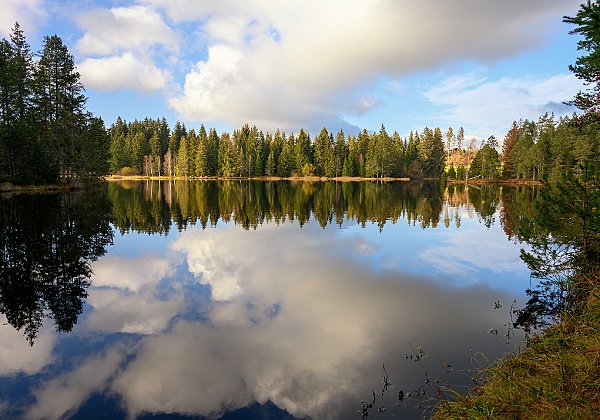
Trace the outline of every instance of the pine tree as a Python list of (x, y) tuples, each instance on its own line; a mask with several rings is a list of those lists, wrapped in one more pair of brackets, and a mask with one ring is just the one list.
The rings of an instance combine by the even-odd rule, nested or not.
[(199, 131), (198, 140), (198, 145), (195, 152), (195, 176), (201, 177), (208, 176), (208, 137), (204, 125), (202, 124)]
[(189, 159), (188, 140), (186, 136), (182, 136), (179, 143), (180, 145), (178, 152), (178, 158), (175, 167), (175, 175), (185, 177), (189, 176)]
[(307, 132), (302, 129), (299, 132), (294, 145), (295, 171), (298, 175), (303, 175), (305, 165), (312, 163), (312, 153), (311, 146), (310, 137)]
[(215, 176), (218, 174), (219, 144), (220, 140), (215, 129), (210, 129), (209, 132), (206, 149), (206, 176)]
[(290, 134), (287, 141), (283, 145), (281, 153), (278, 160), (277, 171), (277, 175), (281, 177), (287, 177), (291, 176), (295, 168), (295, 156), (294, 152), (295, 140), (293, 134)]
[(319, 176), (327, 176), (327, 169), (331, 164), (331, 160), (333, 157), (333, 153), (329, 139), (329, 135), (326, 128), (323, 128), (315, 140), (314, 145), (314, 154), (315, 174)]
[(516, 168), (515, 169), (516, 164), (514, 155), (516, 142), (518, 137), (518, 129), (516, 121), (514, 121), (512, 127), (506, 135), (503, 142), (502, 148), (501, 161), (503, 165), (503, 176), (507, 178), (513, 178), (516, 176), (515, 172)]
[(74, 59), (59, 36), (45, 36), (42, 53), (34, 72), (33, 92), (34, 92), (33, 104), (37, 119), (42, 125), (45, 131), (42, 135), (42, 142), (45, 152), (54, 166), (67, 181), (71, 178), (77, 166), (74, 160), (74, 152), (76, 147), (78, 130), (84, 120), (83, 110), (86, 99), (83, 93), (84, 88), (80, 81), (80, 76), (75, 68)]
[(340, 129), (336, 136), (336, 140), (334, 145), (333, 154), (334, 154), (335, 176), (337, 177), (342, 175), (343, 164), (347, 154), (347, 148), (344, 131)]
[(160, 176), (161, 172), (160, 173), (161, 165), (161, 159), (162, 155), (161, 150), (160, 138), (157, 130), (155, 129), (149, 143), (151, 160), (151, 166), (150, 175), (153, 176), (155, 175)]
[(587, 0), (587, 3), (581, 5), (576, 16), (572, 17), (565, 16), (563, 22), (575, 25), (577, 27), (568, 33), (571, 34), (576, 34), (582, 37), (578, 42), (578, 49), (587, 53), (577, 58), (576, 64), (568, 66), (570, 70), (587, 85), (591, 86), (587, 92), (579, 92), (572, 103), (586, 112), (586, 115), (593, 116), (593, 121), (598, 121), (598, 116), (600, 112), (600, 2)]
[(187, 137), (188, 139), (188, 165), (189, 167), (188, 172), (188, 176), (195, 176), (196, 170), (196, 152), (198, 148), (199, 144), (198, 136), (196, 134), (194, 129), (189, 130)]
[(450, 157), (450, 152), (452, 148), (453, 144), (456, 140), (452, 127), (449, 127), (446, 133), (446, 151), (448, 161)]

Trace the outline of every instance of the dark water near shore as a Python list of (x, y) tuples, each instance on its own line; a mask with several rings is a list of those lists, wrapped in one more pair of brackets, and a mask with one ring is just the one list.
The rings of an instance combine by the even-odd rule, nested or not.
[(472, 385), (473, 370), (517, 348), (523, 337), (511, 327), (510, 305), (522, 305), (530, 282), (529, 272), (519, 257), (519, 227), (530, 223), (538, 191), (532, 187), (485, 186), (469, 187), (422, 183), (327, 182), (305, 183), (232, 181), (162, 182), (139, 181), (108, 184), (103, 191), (15, 196), (0, 198), (2, 215), (0, 302), (0, 417), (4, 418), (271, 418), (360, 419), (365, 409), (371, 417), (419, 418), (431, 415), (431, 407), (448, 396), (448, 388), (462, 390)]

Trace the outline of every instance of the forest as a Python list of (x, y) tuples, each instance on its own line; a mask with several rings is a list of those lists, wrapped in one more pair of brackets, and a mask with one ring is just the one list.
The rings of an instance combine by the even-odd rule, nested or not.
[(18, 184), (69, 183), (75, 180), (91, 179), (108, 173), (108, 137), (103, 121), (86, 111), (84, 90), (72, 56), (60, 38), (56, 35), (44, 37), (42, 52), (33, 53), (20, 26), (16, 23), (8, 40), (4, 38), (0, 41), (0, 182), (10, 182)]
[(125, 122), (120, 118), (109, 129), (111, 144), (111, 172), (126, 175), (196, 177), (288, 177), (293, 176), (392, 178), (443, 178), (450, 179), (481, 178), (494, 180), (503, 179), (526, 179), (554, 183), (566, 172), (573, 171), (586, 162), (600, 161), (600, 122), (583, 123), (578, 115), (556, 119), (553, 115), (545, 114), (537, 121), (521, 120), (515, 121), (505, 137), (501, 148), (493, 135), (479, 144), (476, 138), (466, 143), (462, 126), (456, 135), (451, 127), (444, 134), (440, 128), (424, 128), (421, 133), (412, 131), (404, 140), (397, 132), (389, 135), (383, 125), (378, 132), (361, 131), (358, 136), (346, 135), (341, 129), (335, 136), (324, 128), (313, 141), (305, 130), (301, 129), (297, 135), (276, 131), (274, 135), (246, 125), (235, 131), (218, 135), (215, 129), (206, 130), (203, 124), (197, 132), (178, 122), (171, 132), (165, 119)]
[[(304, 128), (295, 133), (265, 132), (246, 124), (230, 133), (200, 126), (197, 130), (177, 121), (171, 130), (165, 118), (125, 121), (120, 117), (107, 130), (101, 119), (86, 111), (84, 89), (71, 54), (58, 36), (45, 36), (41, 53), (33, 54), (17, 22), (8, 40), (0, 41), (0, 181), (18, 184), (67, 183), (98, 178), (108, 174), (195, 178), (210, 177), (232, 178), (277, 177), (340, 177), (433, 179), (452, 180), (483, 179), (489, 180), (512, 179), (556, 183), (563, 174), (580, 171), (585, 162), (600, 162), (600, 125), (593, 95), (580, 93), (572, 104), (583, 110), (583, 114), (558, 118), (546, 113), (536, 121), (524, 120), (515, 121), (500, 145), (494, 135), (483, 141), (470, 136), (466, 139), (464, 128), (444, 130), (426, 127), (403, 138), (396, 132), (389, 134), (382, 123), (380, 131), (370, 132), (364, 129), (357, 135), (348, 135), (341, 130), (335, 134), (324, 127), (314, 139)], [(594, 75), (586, 76), (583, 68), (571, 66), (576, 75), (591, 84), (597, 83)]]

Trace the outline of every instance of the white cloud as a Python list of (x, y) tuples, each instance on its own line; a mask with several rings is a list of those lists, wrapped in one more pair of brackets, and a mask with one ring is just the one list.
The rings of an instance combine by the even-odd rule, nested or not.
[(504, 138), (505, 133), (517, 115), (521, 118), (536, 119), (545, 112), (554, 112), (558, 116), (572, 113), (575, 109), (568, 109), (560, 104), (572, 98), (575, 93), (582, 88), (582, 83), (572, 74), (562, 74), (544, 77), (511, 78), (506, 76), (496, 80), (490, 80), (480, 74), (473, 74), (448, 78), (424, 92), (424, 96), (433, 104), (445, 107), (444, 115), (450, 125), (463, 126), (473, 135), (485, 138), (493, 134), (500, 140)]
[[(372, 384), (379, 383), (381, 363), (404, 357), (398, 349), (408, 347), (406, 341), (423, 335), (423, 325), (449, 360), (464, 359), (464, 344), (489, 340), (484, 332), (505, 322), (504, 316), (489, 309), (492, 301), (505, 298), (503, 293), (482, 288), (464, 289), (441, 288), (435, 282), (408, 277), (399, 273), (375, 273), (365, 265), (355, 264), (337, 255), (336, 240), (316, 226), (308, 224), (304, 228), (313, 230), (290, 241), (289, 229), (298, 229), (291, 225), (284, 225), (275, 230), (263, 229), (245, 232), (233, 225), (221, 230), (186, 229), (176, 240), (172, 248), (185, 254), (188, 266), (198, 275), (210, 274), (216, 285), (222, 274), (237, 273), (240, 289), (226, 301), (215, 299), (203, 308), (207, 321), (178, 320), (169, 331), (144, 338), (134, 360), (123, 369), (112, 383), (111, 390), (121, 396), (130, 418), (143, 413), (174, 412), (219, 417), (224, 411), (244, 407), (255, 401), (259, 403), (271, 402), (295, 416), (317, 418), (346, 418), (355, 414), (355, 403), (370, 392)], [(422, 382), (422, 371), (404, 371), (395, 386)], [(454, 326), (459, 329), (462, 339), (456, 342)], [(452, 319), (450, 326), (439, 319)], [(360, 240), (352, 244), (362, 248)], [(348, 412), (340, 415), (340, 406)]]
[(159, 13), (149, 8), (142, 6), (132, 6), (107, 9), (97, 9), (81, 14), (78, 18), (78, 23), (84, 32), (84, 36), (77, 42), (76, 47), (79, 52), (85, 54), (93, 54), (110, 55), (116, 52), (137, 49), (144, 50), (152, 46), (160, 45), (170, 49), (177, 49), (179, 41), (177, 35), (163, 20)]
[[(515, 54), (540, 44), (552, 24), (576, 7), (579, 1), (571, 0), (482, 2), (478, 0), (405, 2), (382, 0), (375, 2), (337, 0), (325, 2), (313, 0), (294, 3), (259, 0), (243, 2), (224, 1), (216, 2), (146, 0), (141, 2), (161, 9), (174, 21), (202, 20), (204, 33), (208, 40), (208, 57), (197, 62), (187, 75), (183, 93), (171, 99), (170, 104), (183, 118), (194, 120), (221, 120), (235, 127), (245, 122), (252, 122), (266, 128), (297, 129), (301, 126), (318, 126), (340, 115), (367, 111), (351, 93), (362, 85), (381, 76), (395, 78), (421, 70), (435, 68), (447, 63), (468, 60), (486, 62)], [(371, 98), (370, 103), (377, 104), (377, 98)]]
[(151, 334), (160, 332), (167, 328), (172, 318), (185, 307), (183, 293), (175, 282), (171, 282), (172, 289), (168, 295), (168, 299), (160, 299), (157, 295), (160, 281), (174, 274), (177, 260), (147, 256), (135, 258), (114, 257), (108, 256), (94, 263), (93, 267), (94, 273), (87, 303), (93, 309), (86, 317), (83, 325), (85, 330), (145, 334)]
[(159, 90), (165, 88), (171, 77), (167, 71), (157, 68), (154, 64), (144, 62), (135, 57), (130, 51), (117, 56), (99, 58), (88, 58), (84, 60), (78, 65), (78, 69), (81, 75), (82, 81), (87, 88), (110, 91), (110, 90), (129, 89), (135, 89), (145, 91)]
[[(52, 349), (56, 340), (56, 335), (48, 328), (40, 328), (33, 347), (29, 345), (22, 331), (18, 331), (9, 325), (1, 325), (0, 336), (0, 375), (8, 375), (20, 372), (27, 374), (33, 374), (38, 372), (47, 365), (53, 361)], [(6, 324), (6, 317), (0, 314), (0, 323)]]
[(144, 289), (153, 289), (156, 283), (163, 278), (173, 272), (173, 267), (168, 259), (151, 256), (146, 256), (134, 259), (122, 257), (111, 256), (107, 256), (94, 263), (92, 268), (94, 273), (92, 280), (93, 287), (108, 287), (127, 290), (134, 292), (138, 292)]
[(236, 262), (237, 256), (233, 255), (229, 249), (217, 245), (214, 240), (209, 237), (198, 240), (187, 235), (183, 235), (179, 240), (172, 245), (173, 250), (185, 253), (189, 269), (199, 280), (202, 284), (211, 285), (211, 297), (217, 301), (229, 301), (241, 293), (242, 289), (241, 281)]
[(115, 372), (127, 353), (124, 345), (117, 345), (104, 354), (87, 359), (77, 368), (71, 372), (59, 376), (46, 382), (34, 392), (36, 402), (25, 414), (24, 418), (35, 419), (45, 418), (49, 420), (65, 418), (80, 406), (94, 391), (100, 391), (105, 387), (108, 380)]
[[(216, 417), (231, 410), (269, 401), (295, 416), (315, 418), (350, 418), (356, 415), (358, 401), (371, 393), (372, 386), (381, 383), (381, 364), (385, 362), (396, 387), (406, 389), (423, 382), (423, 373), (408, 360), (403, 366), (404, 355), (412, 353), (408, 343), (420, 343), (429, 353), (424, 328), (430, 334), (440, 352), (458, 368), (462, 368), (468, 346), (485, 351), (499, 343), (484, 331), (502, 326), (506, 316), (491, 309), (491, 301), (510, 299), (504, 293), (480, 287), (458, 289), (440, 287), (438, 282), (409, 276), (397, 271), (375, 270), (350, 258), (353, 252), (373, 253), (378, 243), (367, 243), (361, 236), (343, 237), (342, 249), (337, 235), (311, 221), (300, 230), (297, 225), (286, 223), (278, 227), (270, 223), (255, 231), (245, 231), (231, 223), (221, 229), (202, 229), (192, 226), (175, 236), (166, 255), (179, 270), (168, 272), (168, 290), (159, 290), (165, 305), (172, 301), (174, 308), (158, 305), (153, 316), (149, 299), (159, 292), (158, 275), (146, 268), (151, 258), (106, 257), (94, 266), (99, 278), (90, 290), (89, 302), (99, 313), (103, 332), (148, 332), (134, 344), (121, 342), (107, 352), (84, 359), (73, 371), (56, 375), (32, 392), (37, 399), (26, 413), (29, 418), (66, 418), (96, 392), (107, 392), (120, 401), (131, 419), (141, 414), (172, 413)], [(195, 300), (193, 292), (186, 295), (189, 312), (202, 313), (199, 320), (184, 310), (166, 328), (156, 319), (169, 319), (194, 281), (187, 282), (180, 269), (187, 267), (200, 279), (209, 279), (213, 290), (222, 289), (212, 301)], [(432, 358), (423, 362), (432, 376), (442, 367)], [(219, 279), (234, 275), (236, 279), (235, 288)], [(136, 268), (141, 273), (135, 279), (122, 275)], [(155, 265), (157, 273), (167, 272), (162, 263)], [(89, 334), (87, 319), (79, 333)], [(130, 328), (141, 320), (146, 329)]]
[(3, 0), (0, 3), (0, 35), (7, 37), (11, 32), (14, 23), (18, 21), (26, 35), (36, 30), (39, 25), (40, 21), (44, 19), (46, 14), (43, 8), (43, 0)]
[(84, 328), (94, 331), (118, 332), (140, 334), (151, 334), (158, 333), (166, 329), (174, 316), (184, 309), (183, 295), (176, 293), (167, 300), (160, 300), (154, 296), (154, 290), (142, 293), (128, 293), (122, 290), (108, 289), (91, 289), (87, 303), (94, 309), (84, 320)]

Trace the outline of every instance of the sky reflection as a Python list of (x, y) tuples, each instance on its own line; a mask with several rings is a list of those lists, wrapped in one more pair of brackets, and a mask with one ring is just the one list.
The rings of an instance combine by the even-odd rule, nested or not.
[[(297, 418), (359, 418), (360, 401), (371, 398), (371, 388), (379, 394), (384, 364), (394, 388), (381, 399), (391, 414), (419, 417), (424, 409), (402, 404), (396, 408), (394, 395), (424, 387), (432, 399), (435, 390), (424, 382), (429, 378), (462, 387), (470, 381), (463, 369), (477, 367), (473, 361), (480, 352), (493, 359), (518, 343), (518, 336), (508, 345), (504, 336), (511, 301), (523, 297), (529, 274), (518, 258), (519, 247), (509, 242), (498, 224), (486, 228), (476, 218), (462, 217), (462, 225), (424, 229), (400, 221), (380, 231), (376, 223), (360, 227), (353, 222), (322, 227), (313, 219), (300, 229), (297, 223), (268, 223), (255, 230), (245, 230), (231, 223), (203, 230), (198, 226), (188, 226), (183, 232), (172, 228), (167, 236), (138, 235), (146, 246), (132, 250), (118, 237), (106, 256), (93, 264), (94, 273), (84, 313), (72, 335), (88, 345), (71, 348), (68, 357), (53, 349), (66, 336), (42, 329), (34, 347), (30, 347), (12, 327), (2, 326), (0, 371), (7, 386), (14, 385), (17, 372), (32, 379), (28, 385), (29, 398), (19, 407), (2, 404), (4, 415), (54, 419), (74, 415), (93, 395), (102, 394), (116, 400), (124, 416), (134, 417), (150, 413), (172, 413), (214, 417), (258, 403), (271, 402)], [(408, 358), (420, 347), (428, 354), (421, 366)], [(503, 308), (493, 309), (498, 300)], [(94, 342), (104, 343), (95, 350)], [(451, 363), (452, 373), (444, 370)]]

